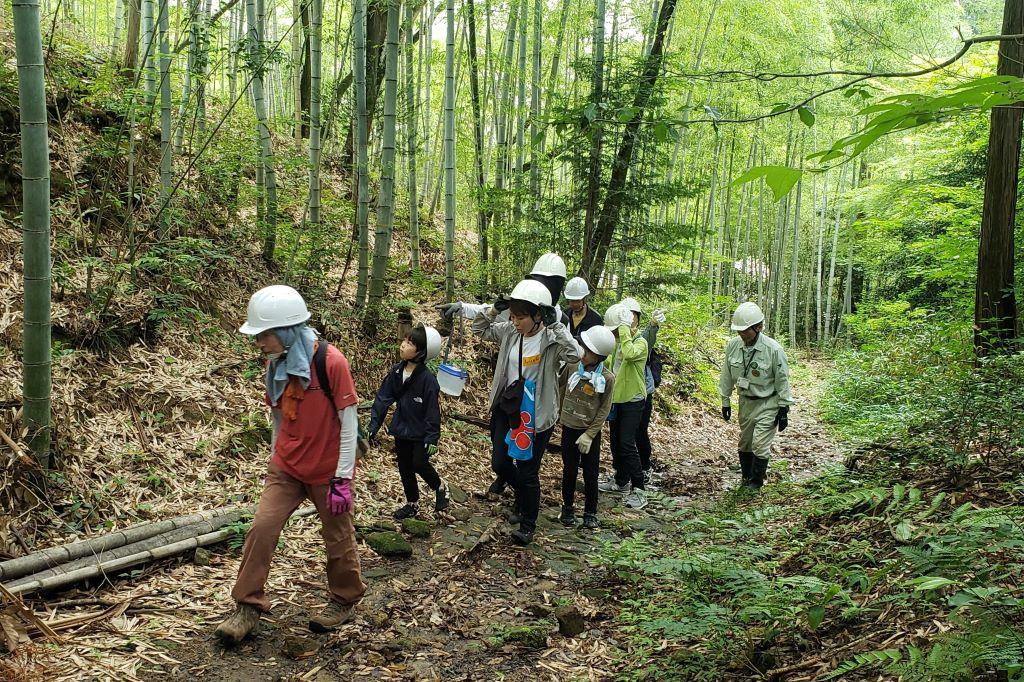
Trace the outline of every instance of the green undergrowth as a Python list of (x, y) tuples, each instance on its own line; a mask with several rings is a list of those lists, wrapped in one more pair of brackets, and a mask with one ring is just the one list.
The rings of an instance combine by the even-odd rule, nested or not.
[[(730, 676), (761, 673), (808, 659), (863, 637), (862, 643), (835, 655), (841, 663), (830, 674), (836, 677), (871, 668), (920, 680), (1019, 679), (1024, 665), (1024, 596), (1019, 586), (1024, 576), (1024, 507), (1018, 505), (986, 506), (982, 498), (891, 482), (890, 471), (864, 476), (836, 470), (802, 485), (783, 483), (768, 487), (757, 501), (735, 493), (711, 508), (678, 511), (671, 542), (653, 542), (641, 534), (607, 549), (602, 560), (612, 579), (622, 583), (619, 623), (627, 639), (621, 658), (626, 679), (719, 679)], [(944, 632), (938, 633), (932, 622), (941, 622)], [(1024, 480), (1017, 478), (1017, 489), (1024, 492)]]
[(852, 319), (855, 349), (842, 352), (822, 400), (823, 415), (854, 450), (845, 464), (804, 483), (774, 482), (756, 498), (733, 492), (710, 506), (678, 510), (668, 543), (637, 536), (605, 551), (602, 560), (611, 580), (621, 583), (622, 666), (624, 679), (713, 680), (745, 676), (803, 674), (829, 679), (899, 678), (905, 680), (1024, 680), (1024, 399), (1019, 388), (1024, 378), (1024, 355), (1010, 355), (975, 362), (964, 329), (898, 305), (874, 318)]

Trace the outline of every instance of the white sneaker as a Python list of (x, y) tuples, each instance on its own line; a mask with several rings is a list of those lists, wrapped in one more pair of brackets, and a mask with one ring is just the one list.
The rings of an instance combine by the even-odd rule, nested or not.
[(605, 480), (600, 482), (598, 487), (601, 492), (607, 492), (623, 494), (628, 494), (631, 489), (631, 484), (628, 482), (620, 486), (615, 480), (613, 476)]
[(648, 503), (646, 492), (642, 489), (633, 489), (625, 496), (624, 501), (625, 506), (634, 509), (643, 509)]

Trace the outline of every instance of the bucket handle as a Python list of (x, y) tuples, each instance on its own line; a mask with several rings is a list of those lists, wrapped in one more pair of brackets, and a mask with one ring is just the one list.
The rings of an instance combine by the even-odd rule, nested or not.
[(457, 327), (453, 329), (446, 341), (445, 348), (442, 359), (445, 364), (447, 364), (452, 344), (456, 336), (459, 336), (461, 341), (461, 336), (463, 332), (463, 328), (464, 318), (460, 312), (458, 315), (458, 322)]

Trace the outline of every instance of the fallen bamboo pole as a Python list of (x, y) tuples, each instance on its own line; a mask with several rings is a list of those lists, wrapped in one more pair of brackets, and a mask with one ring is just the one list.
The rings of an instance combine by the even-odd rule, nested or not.
[[(30, 580), (9, 589), (11, 594), (26, 594), (34, 592), (55, 589), (93, 578), (104, 576), (138, 565), (176, 556), (196, 548), (218, 543), (231, 537), (234, 531), (229, 529), (223, 529), (160, 547), (139, 552), (103, 563), (98, 563), (75, 570), (66, 574), (54, 576), (40, 580)], [(309, 516), (316, 513), (315, 507), (307, 507), (294, 512), (292, 518)]]
[[(490, 423), (480, 418), (458, 412), (453, 412), (448, 415), (453, 419), (477, 426), (486, 431), (490, 431)], [(551, 438), (547, 444), (547, 451), (556, 452), (561, 452), (561, 446), (560, 441)]]
[(0, 563), (0, 581), (8, 581), (38, 572), (76, 559), (101, 553), (125, 545), (141, 541), (166, 532), (205, 521), (223, 514), (240, 509), (235, 506), (228, 506), (193, 514), (174, 518), (163, 521), (136, 525), (97, 537), (79, 541), (66, 545), (47, 549)]
[(55, 566), (49, 569), (16, 579), (7, 583), (7, 587), (14, 588), (25, 582), (45, 579), (53, 576), (71, 573), (80, 568), (117, 559), (126, 556), (132, 555), (144, 550), (152, 549), (216, 531), (230, 524), (238, 522), (246, 512), (242, 510), (234, 510), (208, 520), (179, 528), (132, 543)]

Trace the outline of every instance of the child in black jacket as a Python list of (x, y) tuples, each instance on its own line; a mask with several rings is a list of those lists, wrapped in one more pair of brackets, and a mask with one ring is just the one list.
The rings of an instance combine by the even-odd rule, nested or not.
[(392, 404), (398, 403), (387, 432), (394, 437), (399, 471), (407, 502), (404, 506), (395, 511), (394, 517), (399, 520), (415, 516), (419, 510), (419, 491), (416, 478), (417, 473), (435, 493), (435, 511), (442, 511), (450, 505), (448, 488), (431, 463), (429, 458), (436, 453), (440, 432), (439, 386), (435, 376), (424, 364), (440, 353), (441, 337), (434, 328), (419, 325), (409, 333), (400, 346), (400, 362), (391, 368), (375, 398), (369, 429), (369, 440), (374, 442)]

